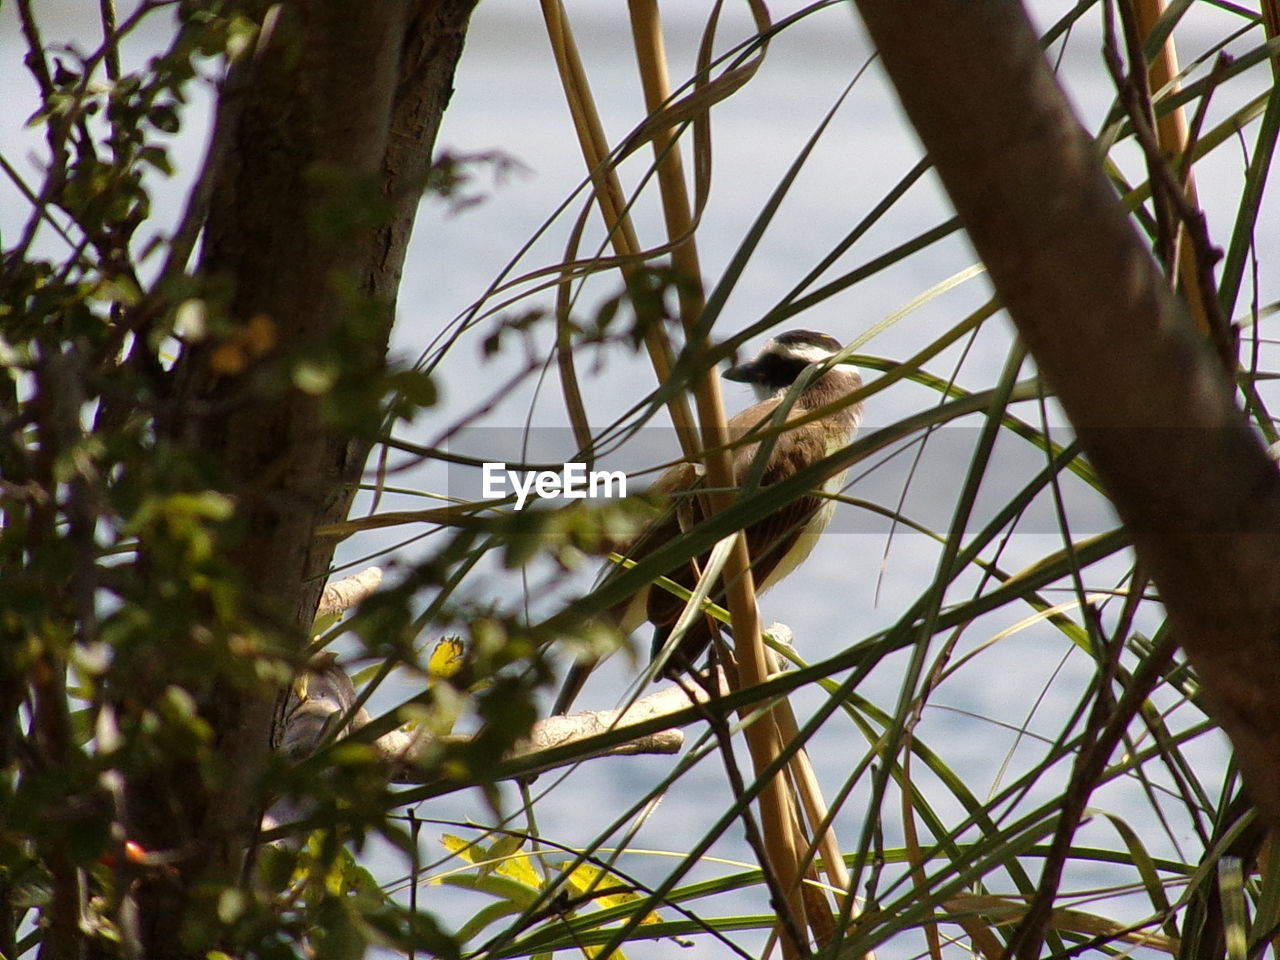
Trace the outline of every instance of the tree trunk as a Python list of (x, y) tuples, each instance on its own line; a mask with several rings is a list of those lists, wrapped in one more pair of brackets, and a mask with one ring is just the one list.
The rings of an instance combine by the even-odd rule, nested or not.
[[(342, 351), (343, 361), (370, 375), (382, 372), (405, 252), (474, 0), (370, 0), (354, 4), (331, 0), (304, 0), (290, 5), (251, 4), (271, 24), (221, 99), (215, 133), (222, 157), (213, 185), (200, 267), (204, 279), (229, 291), (226, 314), (239, 329), (257, 333), (263, 368), (228, 369), (224, 337), (190, 345), (179, 358), (165, 432), (218, 466), (222, 488), (234, 496), (243, 534), (232, 551), (252, 620), (288, 657), (302, 649), (332, 556), (334, 541), (316, 542), (314, 528), (345, 517), (371, 444), (372, 428), (353, 436), (326, 417), (324, 396), (294, 387), (288, 367), (308, 351)], [(151, 881), (141, 892), (145, 956), (183, 955), (180, 934), (199, 909), (189, 895), (196, 881), (237, 882), (245, 838), (261, 811), (258, 783), (268, 757), (278, 688), (214, 682), (200, 707), (213, 727), (223, 772), (217, 787), (176, 768), (132, 789), (130, 816), (149, 848), (187, 850), (177, 874)]]

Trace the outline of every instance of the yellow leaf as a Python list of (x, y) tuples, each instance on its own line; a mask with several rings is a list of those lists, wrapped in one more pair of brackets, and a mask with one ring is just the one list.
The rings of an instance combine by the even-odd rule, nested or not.
[(457, 637), (445, 637), (438, 642), (430, 655), (427, 666), (428, 676), (432, 679), (447, 679), (455, 675), (461, 670), (464, 659), (465, 647), (463, 641)]
[(475, 863), (489, 858), (487, 852), (479, 843), (468, 841), (450, 834), (442, 834), (441, 843), (453, 854), (460, 857), (470, 863)]
[(490, 863), (489, 868), (518, 883), (523, 883), (534, 890), (539, 890), (543, 885), (527, 857), (520, 851), (525, 842), (525, 837), (499, 837), (489, 849), (489, 859), (499, 863)]
[[(579, 894), (585, 894), (592, 890), (605, 890), (627, 884), (623, 881), (589, 864), (579, 864), (567, 877), (570, 886)], [(612, 892), (593, 897), (594, 902), (602, 908), (607, 908), (640, 902), (646, 899), (642, 895), (628, 891), (626, 892)], [(661, 922), (661, 916), (655, 911), (651, 911), (641, 920), (641, 924), (653, 924)], [(567, 861), (560, 865), (562, 870), (568, 867)]]
[(496, 872), (524, 885), (528, 886), (536, 890), (541, 888), (542, 884), (541, 880), (525, 855), (521, 854), (507, 857), (497, 867)]

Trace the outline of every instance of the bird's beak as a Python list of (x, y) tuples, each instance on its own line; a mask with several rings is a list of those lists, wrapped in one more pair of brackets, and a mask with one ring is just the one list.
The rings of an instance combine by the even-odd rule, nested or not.
[(733, 366), (723, 373), (723, 377), (728, 380), (745, 383), (753, 383), (757, 378), (757, 372), (754, 363), (749, 361)]

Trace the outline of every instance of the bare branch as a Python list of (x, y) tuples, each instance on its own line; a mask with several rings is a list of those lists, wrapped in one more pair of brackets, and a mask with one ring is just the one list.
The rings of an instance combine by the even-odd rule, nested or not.
[[(709, 692), (696, 683), (685, 687), (672, 684), (624, 708), (548, 717), (536, 723), (528, 739), (509, 756), (528, 758), (609, 732), (619, 730), (687, 709), (692, 702), (705, 703), (710, 699)], [(402, 783), (419, 783), (434, 779), (434, 772), (424, 778), (424, 772), (415, 768), (416, 757), (421, 756), (430, 742), (422, 735), (404, 731), (393, 731), (377, 740), (378, 750), (387, 761), (396, 764), (391, 778)], [(683, 746), (683, 733), (672, 728), (635, 738), (593, 755), (592, 757), (675, 753)], [(707, 685), (719, 696), (728, 691), (723, 674), (717, 672), (713, 678), (706, 678)], [(575, 757), (552, 765), (557, 766), (589, 758)]]
[[(536, 723), (528, 739), (514, 750), (509, 757), (534, 758), (537, 769), (549, 769), (598, 757), (677, 753), (683, 744), (683, 734), (677, 729), (662, 730), (631, 739), (591, 755), (560, 759), (538, 768), (536, 756), (612, 731), (621, 730), (687, 709), (693, 702), (704, 703), (729, 691), (722, 672), (718, 672), (686, 687), (672, 684), (624, 708), (549, 717)], [(333, 725), (349, 715), (356, 701), (355, 687), (332, 655), (325, 655), (295, 684), (288, 697), (276, 749), (294, 761), (303, 761), (331, 738)], [(426, 783), (437, 779), (437, 771), (421, 763), (439, 743), (465, 742), (466, 737), (434, 738), (424, 730), (398, 729), (379, 737), (374, 744), (380, 759), (386, 764), (388, 780), (399, 783)], [(306, 818), (307, 802), (286, 799), (276, 803), (262, 821), (261, 830), (268, 831)], [(352, 734), (371, 721), (367, 712), (359, 708), (343, 733)]]
[(374, 566), (366, 569), (352, 576), (326, 586), (320, 599), (317, 615), (322, 616), (339, 614), (357, 605), (377, 590), (381, 583), (383, 572), (381, 568)]
[(117, 27), (117, 14), (114, 0), (99, 0), (99, 11), (103, 34), (103, 41), (105, 52), (105, 67), (107, 75), (113, 82), (120, 79), (119, 38)]

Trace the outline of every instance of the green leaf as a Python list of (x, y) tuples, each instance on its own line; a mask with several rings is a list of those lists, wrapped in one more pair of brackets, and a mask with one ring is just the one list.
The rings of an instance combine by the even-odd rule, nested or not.
[(388, 378), (390, 387), (404, 399), (416, 407), (423, 408), (434, 406), (438, 401), (438, 390), (432, 377), (427, 372), (412, 370), (405, 370), (393, 374)]

